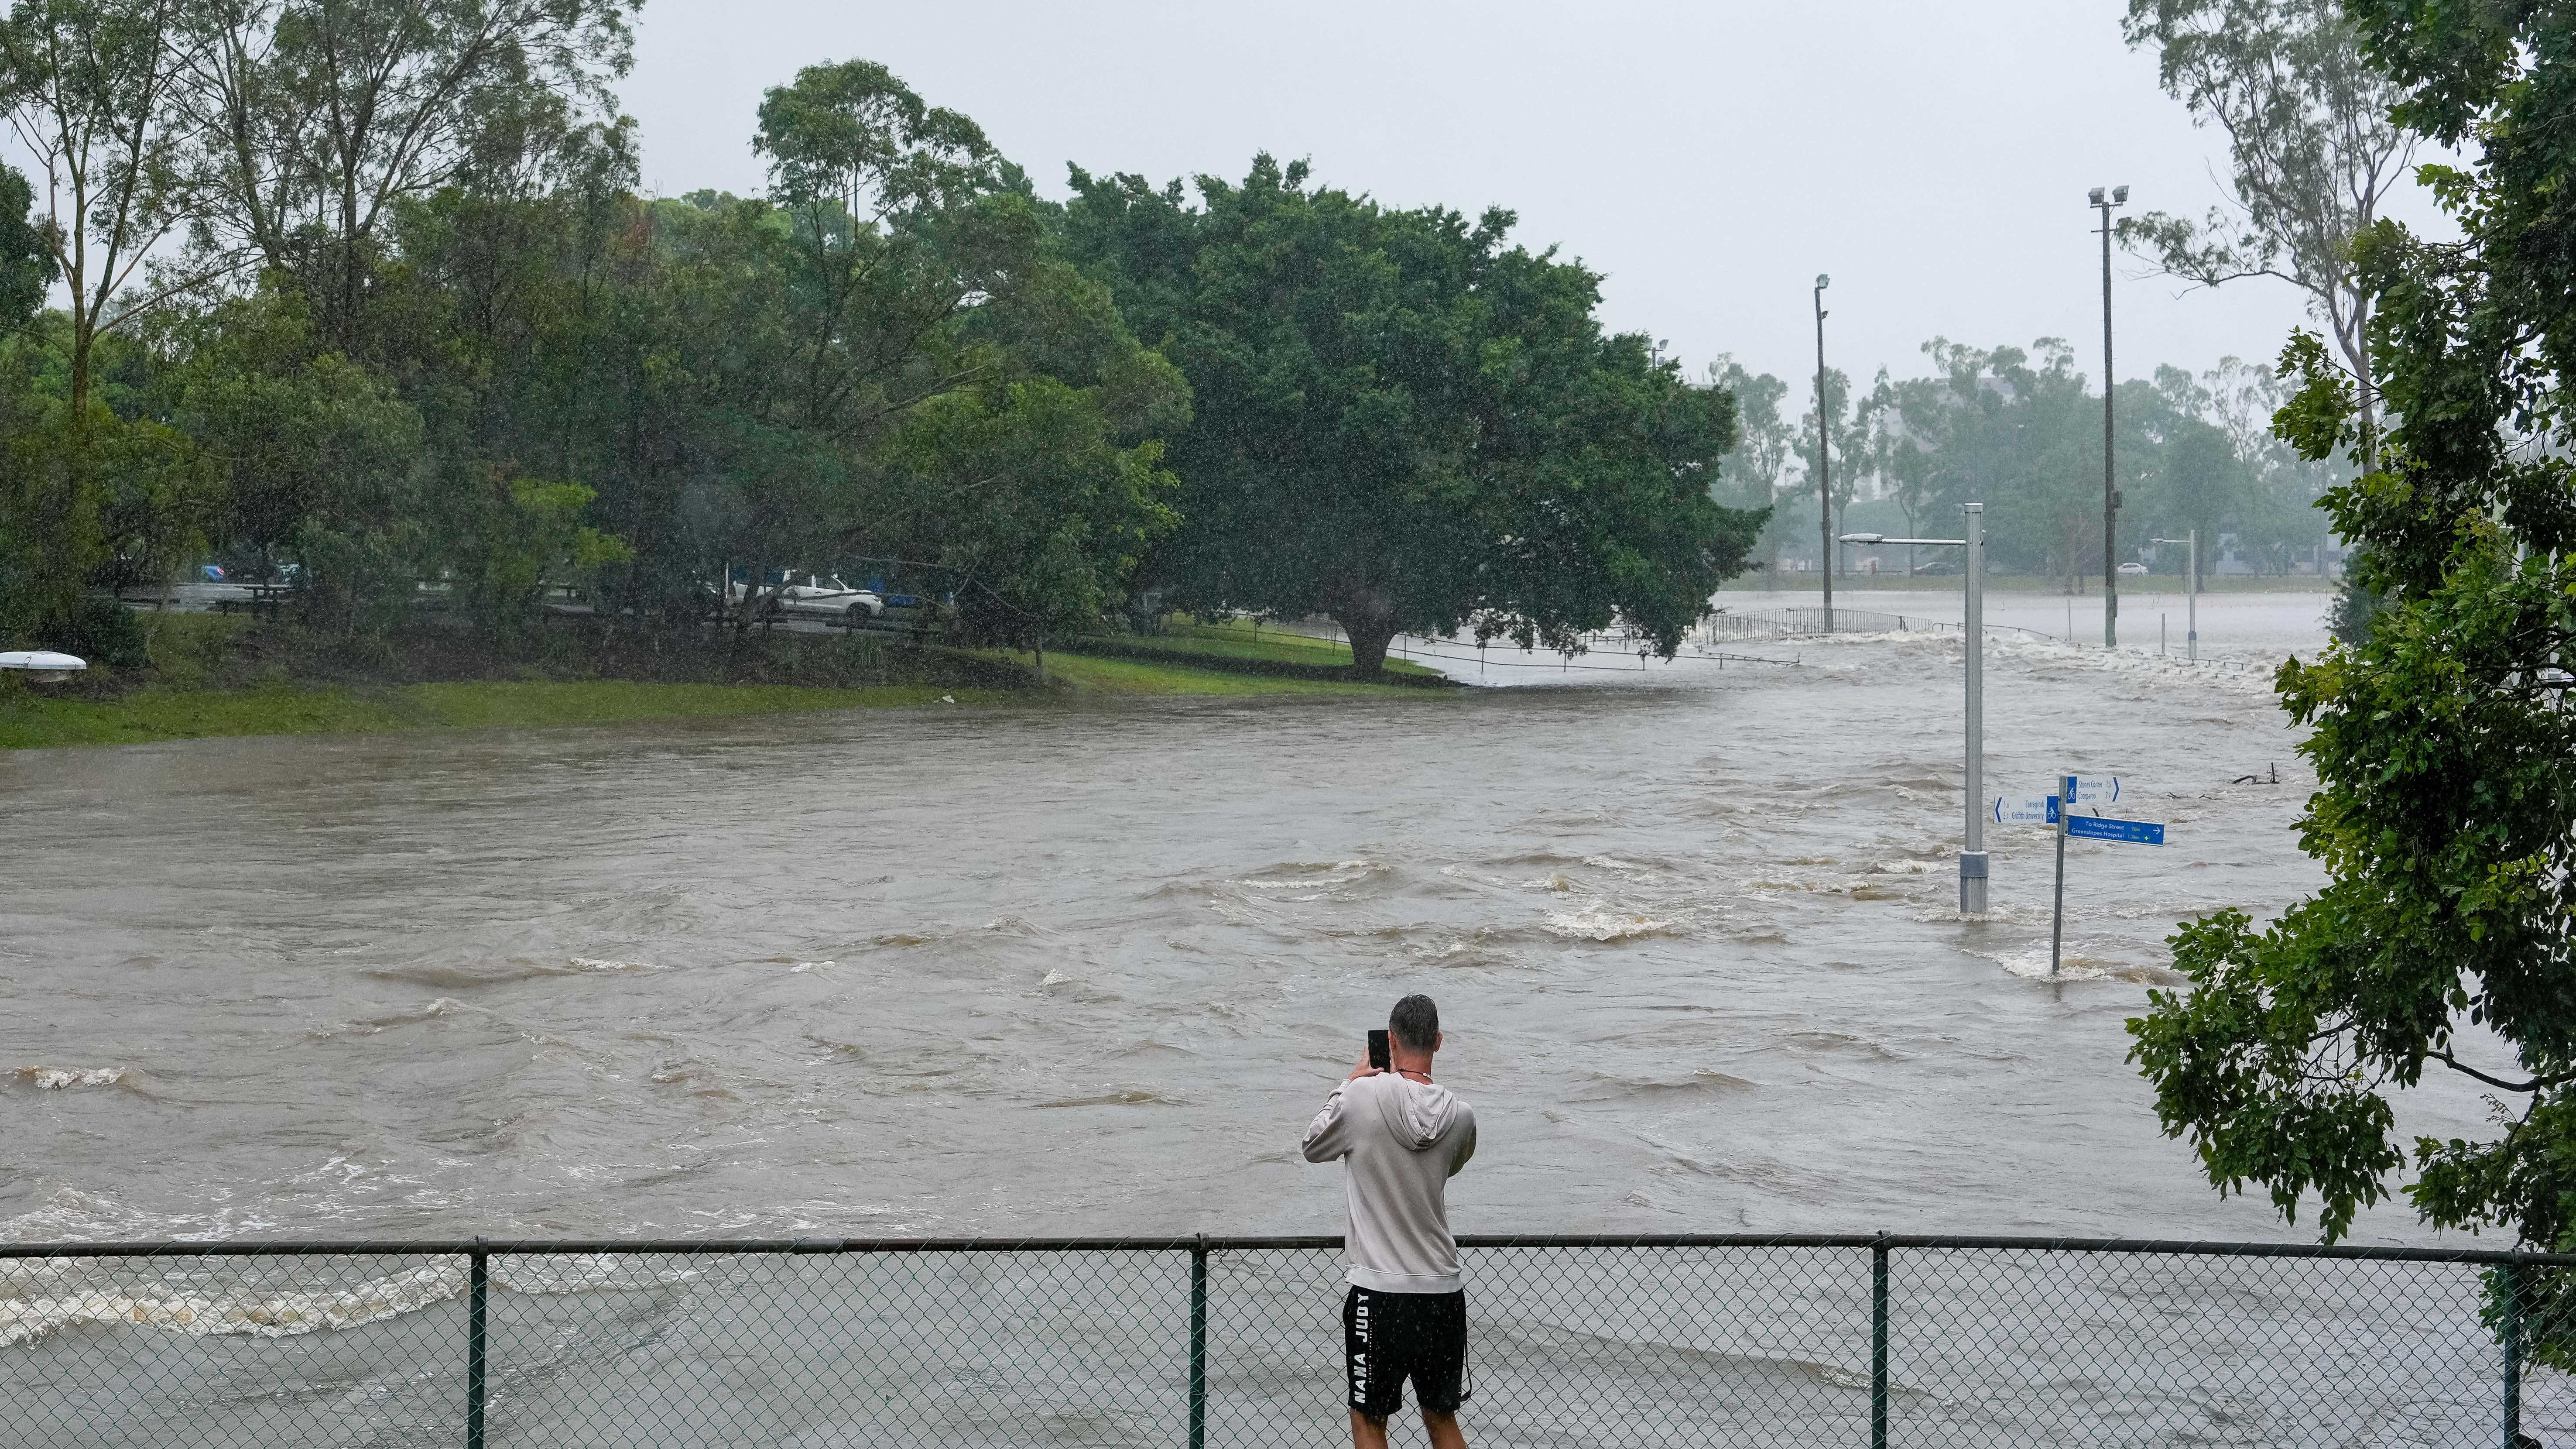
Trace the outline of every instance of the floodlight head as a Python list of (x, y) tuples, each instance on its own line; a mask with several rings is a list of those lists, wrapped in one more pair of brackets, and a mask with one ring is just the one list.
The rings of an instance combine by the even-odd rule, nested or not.
[(1830, 279), (1828, 275), (1820, 274), (1815, 279), (1815, 290), (1822, 291), (1829, 287)]
[(2129, 186), (2121, 185), (2114, 188), (2112, 193), (2114, 204), (2126, 204), (2129, 192)]
[(1880, 543), (1885, 536), (1878, 533), (1852, 533), (1839, 536), (1839, 543), (1870, 545)]
[(2088, 204), (2096, 206), (2104, 205), (2104, 188), (2096, 187), (2090, 190), (2088, 194)]

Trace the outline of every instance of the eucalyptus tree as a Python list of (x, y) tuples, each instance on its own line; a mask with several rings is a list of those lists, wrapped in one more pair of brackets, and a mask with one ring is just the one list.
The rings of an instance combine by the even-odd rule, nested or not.
[[(2576, 259), (2560, 242), (2576, 161), (2576, 20), (2564, 7), (2349, 0), (2366, 55), (2400, 86), (2396, 120), (2475, 157), (2430, 179), (2464, 239), (2434, 244), (2385, 219), (2358, 238), (2354, 261), (2392, 426), (2375, 449), (2367, 400), (2322, 336), (2298, 334), (2283, 359), (2302, 385), (2275, 422), (2309, 459), (2349, 458), (2365, 470), (2325, 496), (2361, 581), (2389, 604), (2364, 638), (2283, 667), (2277, 685), (2320, 780), (2300, 826), (2327, 884), (2265, 925), (2231, 909), (2186, 926), (2173, 939), (2186, 987), (2157, 993), (2131, 1030), (2165, 1130), (2190, 1140), (2213, 1186), (2262, 1193), (2288, 1219), (2313, 1202), (2325, 1237), (2337, 1238), (2411, 1166), (2403, 1191), (2421, 1220), (2556, 1252), (2576, 1249), (2576, 742), (2576, 713), (2563, 686), (2576, 654), (2576, 421), (2566, 387), (2576, 360)], [(2492, 1322), (2517, 1292), (2526, 1346), (2545, 1364), (2576, 1368), (2576, 1280), (2549, 1268), (2490, 1280)], [(2489, 1125), (2444, 1140), (2400, 1132), (2398, 1105), (2432, 1076), (2491, 1096)]]
[(355, 355), (365, 350), (362, 314), (383, 263), (393, 216), (401, 205), (453, 186), (506, 189), (513, 171), (543, 164), (582, 121), (614, 109), (607, 87), (630, 66), (632, 0), (189, 0), (182, 69), (170, 99), (186, 128), (188, 172), (202, 202), (191, 232), (208, 264), (285, 275), (311, 299), (317, 333), (333, 348)]
[[(1806, 483), (1805, 497), (1829, 508), (1836, 523), (1832, 531), (1839, 537), (1843, 516), (1856, 496), (1868, 469), (1868, 446), (1870, 434), (1869, 397), (1855, 394), (1850, 377), (1837, 367), (1822, 374), (1823, 397), (1814, 401), (1799, 419), (1796, 449)], [(1838, 465), (1829, 469), (1830, 497), (1816, 500), (1816, 466), (1820, 457), (1829, 457)], [(1843, 549), (1836, 545), (1819, 567), (1837, 572)], [(1819, 424), (1819, 402), (1825, 422)]]
[[(790, 452), (822, 445), (861, 450), (913, 410), (994, 376), (994, 358), (973, 344), (960, 324), (1038, 262), (1042, 221), (1024, 180), (966, 115), (930, 104), (880, 64), (856, 60), (805, 68), (789, 85), (770, 89), (760, 107), (754, 149), (770, 160), (771, 198), (788, 272), (777, 355), (764, 360), (773, 422), (793, 432)], [(734, 495), (745, 561), (757, 566), (788, 551), (867, 543), (873, 526), (858, 505), (855, 474), (840, 469), (771, 472)]]
[(0, 18), (0, 107), (41, 188), (46, 272), (63, 287), (67, 305), (59, 328), (46, 331), (61, 353), (64, 387), (55, 444), (28, 456), (16, 503), (32, 533), (50, 540), (23, 586), (41, 597), (39, 612), (59, 617), (75, 606), (88, 571), (104, 560), (95, 454), (98, 432), (116, 426), (96, 405), (96, 363), (103, 338), (136, 325), (204, 279), (186, 270), (154, 270), (162, 247), (191, 217), (197, 198), (180, 158), (186, 136), (175, 127), (171, 98), (182, 77), (186, 14), (182, 0), (23, 0)]
[(2069, 346), (2060, 339), (2039, 338), (2029, 350), (2005, 346), (1982, 350), (1937, 337), (1922, 347), (1937, 371), (1922, 383), (1891, 388), (1887, 400), (1903, 443), (1924, 453), (1916, 492), (1925, 503), (1987, 502), (1991, 557), (1997, 566), (2066, 576), (2070, 593), (2080, 591), (2083, 559), (2098, 555), (2099, 497), (2082, 480), (2100, 475), (2100, 401), (2089, 394)]
[(2417, 136), (2389, 119), (2401, 90), (2365, 57), (2362, 36), (2346, 16), (2343, 0), (2130, 0), (2122, 31), (2132, 48), (2155, 47), (2164, 89), (2187, 106), (2196, 123), (2217, 126), (2229, 139), (2234, 205), (2212, 208), (2202, 222), (2158, 211), (2120, 221), (2116, 232), (2123, 245), (2177, 277), (2208, 286), (2259, 276), (2286, 281), (2304, 292), (2357, 386), (2364, 469), (2375, 444), (2377, 395), (2368, 343), (2373, 297), (2354, 275), (2353, 242), (2374, 224), (2389, 193), (2407, 180)]
[(1772, 509), (1772, 518), (1762, 532), (1760, 547), (1768, 554), (1775, 573), (1790, 524), (1789, 513), (1778, 506), (1800, 477), (1794, 465), (1798, 439), (1795, 424), (1782, 416), (1781, 405), (1788, 395), (1788, 384), (1770, 373), (1754, 374), (1730, 357), (1722, 355), (1709, 369), (1709, 385), (1727, 392), (1735, 399), (1738, 428), (1738, 444), (1722, 458), (1712, 493), (1719, 503), (1740, 509)]
[[(1909, 419), (1928, 417), (1938, 410), (1945, 380), (1936, 378), (1892, 379), (1883, 367), (1876, 381), (1867, 411), (1872, 424), (1867, 449), (1872, 474), (1906, 517), (1908, 536), (1921, 536), (1938, 499), (1936, 486), (1940, 481), (1937, 455), (1925, 446), (1934, 440), (1917, 434)], [(1908, 549), (1908, 574), (1914, 571), (1918, 550)]]

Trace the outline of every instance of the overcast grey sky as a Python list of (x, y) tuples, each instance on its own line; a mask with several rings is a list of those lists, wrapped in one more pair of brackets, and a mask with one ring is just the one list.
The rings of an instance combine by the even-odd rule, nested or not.
[[(863, 56), (884, 63), (933, 102), (965, 111), (1052, 196), (1065, 195), (1065, 162), (1165, 179), (1210, 172), (1239, 177), (1256, 150), (1312, 159), (1317, 179), (1401, 205), (1510, 206), (1533, 247), (1554, 243), (1602, 273), (1609, 325), (1666, 339), (1694, 372), (1721, 352), (1792, 379), (1813, 378), (1812, 277), (1829, 272), (1828, 357), (1858, 378), (1925, 371), (1919, 344), (1936, 335), (1985, 346), (2059, 335), (2074, 342), (2088, 378), (2100, 372), (2100, 259), (2086, 189), (2127, 182), (2134, 207), (2201, 212), (2221, 197), (2224, 145), (2157, 89), (2154, 59), (2120, 43), (2121, 0), (1848, 0), (1550, 5), (1530, 0), (1319, 0), (1264, 6), (1110, 0), (894, 6), (790, 0), (648, 0), (623, 104), (641, 122), (646, 185), (668, 195), (708, 185), (749, 193), (763, 182), (748, 143), (759, 93), (808, 64)], [(2287, 284), (2254, 281), (2193, 293), (2115, 258), (2119, 374), (2142, 377), (2161, 361), (2203, 369), (2225, 354), (2269, 360), (2303, 309)]]

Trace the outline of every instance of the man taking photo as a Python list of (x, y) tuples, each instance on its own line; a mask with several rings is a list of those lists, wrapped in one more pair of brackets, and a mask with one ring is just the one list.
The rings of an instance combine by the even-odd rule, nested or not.
[(1385, 1067), (1364, 1056), (1347, 1079), (1335, 1089), (1304, 1135), (1303, 1152), (1309, 1162), (1345, 1161), (1347, 1283), (1344, 1324), (1350, 1422), (1355, 1449), (1386, 1449), (1388, 1417), (1402, 1407), (1404, 1380), (1411, 1378), (1433, 1449), (1465, 1449), (1456, 1414), (1466, 1396), (1466, 1326), (1458, 1250), (1446, 1217), (1445, 1185), (1474, 1155), (1477, 1127), (1468, 1105), (1432, 1079), (1433, 1058), (1443, 1039), (1434, 1002), (1418, 993), (1398, 1001), (1389, 1018)]

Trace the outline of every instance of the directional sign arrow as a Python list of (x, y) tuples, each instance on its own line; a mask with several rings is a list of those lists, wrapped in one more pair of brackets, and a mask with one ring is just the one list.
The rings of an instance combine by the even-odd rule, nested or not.
[(2071, 838), (2090, 839), (2159, 846), (2164, 846), (2166, 826), (2160, 824), (2096, 817), (2070, 815), (2066, 823), (2066, 833)]
[(2075, 803), (2081, 805), (2102, 805), (2115, 803), (2121, 796), (2121, 780), (2117, 777), (2097, 776), (2093, 777), (2076, 777)]
[(1996, 797), (1989, 812), (1997, 824), (2022, 824), (2055, 825), (2058, 821), (2058, 798), (2054, 796), (2032, 797)]

